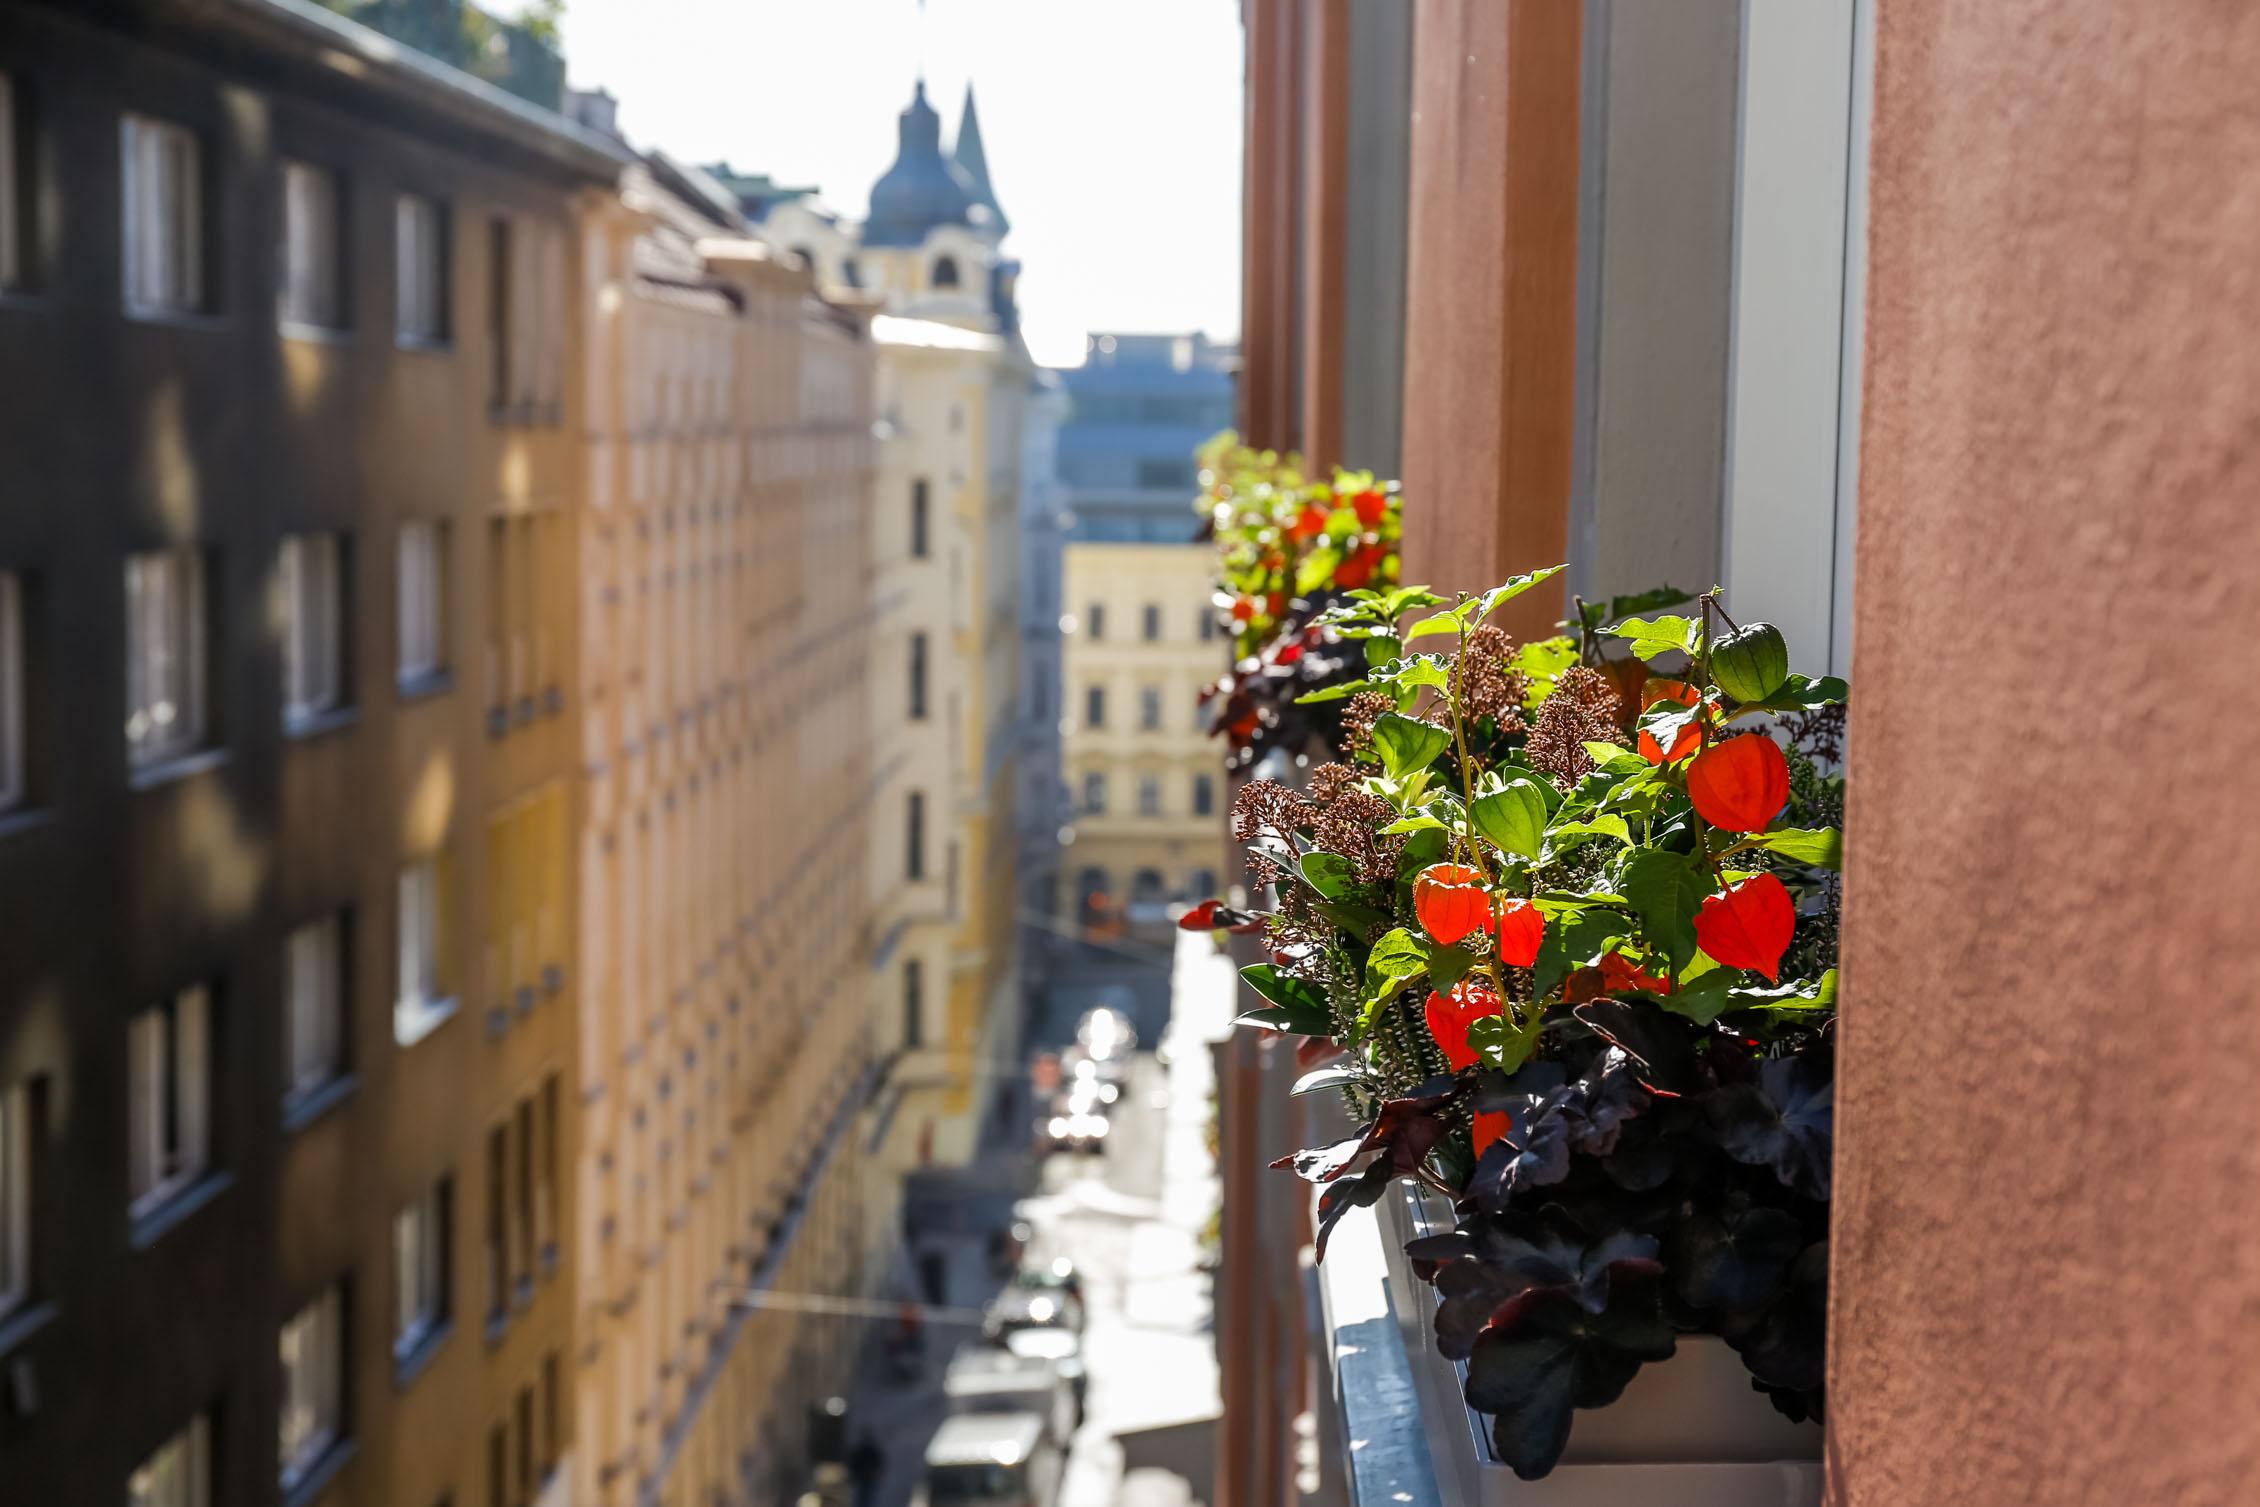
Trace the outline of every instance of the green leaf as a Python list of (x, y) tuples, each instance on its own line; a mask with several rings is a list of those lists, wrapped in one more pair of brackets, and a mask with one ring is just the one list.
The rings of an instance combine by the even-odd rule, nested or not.
[(1296, 697), (1296, 704), (1305, 705), (1343, 700), (1367, 690), (1377, 689), (1376, 684), (1373, 680), (1359, 680), (1325, 687)]
[(1446, 993), (1466, 975), (1476, 962), (1474, 955), (1456, 945), (1431, 944), (1428, 956), (1429, 985), (1435, 992)]
[(1628, 824), (1621, 815), (1605, 814), (1591, 819), (1559, 822), (1545, 833), (1548, 854), (1562, 852), (1582, 841), (1603, 837), (1613, 838), (1620, 844), (1630, 846), (1632, 839)]
[(1373, 732), (1374, 747), (1387, 773), (1400, 777), (1412, 771), (1426, 768), (1451, 743), (1450, 735), (1444, 728), (1393, 712), (1384, 714), (1376, 720)]
[(1640, 919), (1645, 939), (1669, 957), (1675, 969), (1684, 966), (1697, 950), (1692, 918), (1702, 899), (1710, 892), (1710, 881), (1690, 856), (1659, 849), (1637, 849), (1626, 856), (1618, 889)]
[(1558, 565), (1537, 571), (1514, 577), (1486, 592), (1475, 605), (1475, 609), (1468, 619), (1470, 626), (1480, 625), (1494, 610), (1535, 587), (1560, 575), (1567, 565)]
[(1754, 845), (1799, 863), (1832, 870), (1841, 868), (1843, 843), (1841, 830), (1834, 828), (1806, 829), (1782, 827), (1752, 836), (1746, 840)]
[(1760, 702), (1743, 703), (1743, 708), (1777, 711), (1809, 710), (1845, 702), (1849, 692), (1845, 680), (1831, 676), (1815, 680), (1793, 673), (1780, 690)]
[(1307, 597), (1317, 591), (1332, 579), (1342, 560), (1341, 552), (1331, 546), (1313, 550), (1302, 558), (1296, 573), (1294, 595)]
[(1416, 623), (1404, 632), (1403, 637), (1406, 641), (1447, 633), (1457, 633), (1464, 630), (1464, 603), (1462, 608), (1434, 614)]
[(1400, 927), (1391, 930), (1375, 942), (1367, 958), (1365, 968), (1365, 993), (1369, 996), (1378, 995), (1382, 1000), (1392, 997), (1412, 979), (1427, 971), (1429, 965), (1428, 944), (1408, 929)]
[(1359, 1082), (1359, 1075), (1354, 1069), (1338, 1065), (1316, 1069), (1300, 1077), (1289, 1090), (1290, 1096), (1301, 1096), (1329, 1088), (1346, 1087)]
[(1764, 1009), (1785, 1012), (1799, 1012), (1834, 1008), (1837, 1000), (1837, 970), (1832, 968), (1824, 972), (1817, 981), (1795, 981), (1771, 988), (1736, 988), (1731, 992), (1735, 1007)]
[(1310, 901), (1313, 910), (1343, 930), (1361, 938), (1386, 925), (1390, 919), (1388, 913), (1368, 905), (1318, 898)]
[(1629, 615), (1654, 611), (1683, 604), (1694, 599), (1691, 594), (1666, 585), (1643, 593), (1612, 597), (1606, 605), (1604, 620), (1621, 619)]
[(1597, 768), (1608, 772), (1634, 774), (1642, 772), (1650, 767), (1646, 759), (1635, 751), (1614, 743), (1586, 741), (1582, 746)]
[(1670, 993), (1645, 995), (1667, 1010), (1706, 1026), (1712, 1024), (1728, 1009), (1735, 1005), (1730, 989), (1738, 976), (1733, 969), (1715, 968), (1678, 983)]
[(1388, 664), (1402, 653), (1402, 643), (1392, 634), (1377, 633), (1365, 640), (1363, 654), (1368, 667), (1378, 667)]
[(1405, 612), (1442, 604), (1446, 599), (1423, 586), (1404, 586), (1393, 589), (1380, 598), (1378, 611), (1382, 617), (1393, 621)]
[(1568, 901), (1541, 899), (1537, 902), (1549, 921), (1535, 966), (1535, 985), (1541, 1000), (1557, 988), (1572, 969), (1590, 964), (1604, 948), (1629, 934), (1630, 918), (1610, 908), (1578, 904), (1574, 909)]
[(1667, 653), (1680, 652), (1692, 657), (1700, 650), (1701, 626), (1699, 620), (1676, 616), (1647, 619), (1635, 616), (1626, 619), (1608, 632), (1612, 636), (1627, 639), (1635, 655), (1644, 661), (1651, 661)]
[(1518, 647), (1514, 659), (1514, 668), (1537, 686), (1549, 686), (1563, 671), (1578, 664), (1579, 654), (1575, 641), (1565, 636), (1527, 642)]
[(1502, 1014), (1480, 1018), (1470, 1024), (1467, 1033), (1468, 1045), (1478, 1052), (1485, 1065), (1510, 1073), (1518, 1069), (1528, 1058), (1535, 1043), (1533, 1038), (1516, 1029)]
[(1324, 996), (1309, 982), (1284, 974), (1271, 964), (1255, 964), (1240, 969), (1241, 979), (1275, 1008), (1247, 1012), (1240, 1017), (1242, 1021), (1306, 1035), (1329, 1036), (1333, 1033), (1331, 1015)]
[(1430, 829), (1448, 830), (1447, 824), (1434, 816), (1422, 813), (1400, 819), (1381, 829), (1381, 835), (1392, 835)]
[(1401, 688), (1416, 687), (1430, 687), (1441, 690), (1448, 690), (1450, 682), (1449, 670), (1441, 659), (1432, 655), (1414, 655), (1374, 669), (1371, 678), (1376, 682), (1396, 685)]
[(1339, 899), (1353, 892), (1359, 887), (1349, 861), (1335, 854), (1322, 851), (1315, 851), (1302, 856), (1298, 866), (1301, 876), (1320, 895), (1329, 899)]
[(1518, 778), (1474, 801), (1472, 811), (1476, 826), (1485, 837), (1506, 852), (1535, 861), (1543, 850), (1548, 812), (1545, 797), (1532, 780)]

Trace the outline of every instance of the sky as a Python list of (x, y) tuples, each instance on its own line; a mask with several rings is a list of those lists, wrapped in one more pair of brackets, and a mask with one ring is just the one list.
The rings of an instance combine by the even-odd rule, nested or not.
[(636, 146), (820, 186), (825, 202), (854, 219), (864, 215), (870, 186), (894, 158), (897, 119), (922, 68), (947, 137), (954, 132), (968, 77), (973, 79), (992, 182), (1012, 227), (1004, 247), (1023, 262), (1019, 293), (1026, 339), (1037, 360), (1053, 366), (1080, 363), (1088, 331), (1201, 331), (1229, 340), (1239, 334), (1241, 42), (1237, 0), (928, 0), (922, 14), (917, 0), (568, 0), (562, 29), (572, 86), (603, 86), (618, 98), (620, 128)]

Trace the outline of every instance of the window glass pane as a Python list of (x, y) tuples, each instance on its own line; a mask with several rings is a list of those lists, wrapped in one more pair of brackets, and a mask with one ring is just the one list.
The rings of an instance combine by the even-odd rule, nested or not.
[(295, 929), (286, 939), (286, 1040), (290, 1093), (303, 1093), (332, 1080), (342, 1069), (342, 923), (335, 913)]
[(333, 1286), (284, 1324), (278, 1343), (282, 1382), (278, 1421), (279, 1469), (285, 1487), (303, 1478), (338, 1438), (341, 1430), (342, 1372), (342, 1304), (339, 1290)]
[(30, 1267), (31, 1170), (30, 1161), (30, 1092), (20, 1083), (0, 1091), (0, 1315), (19, 1305), (30, 1294)]

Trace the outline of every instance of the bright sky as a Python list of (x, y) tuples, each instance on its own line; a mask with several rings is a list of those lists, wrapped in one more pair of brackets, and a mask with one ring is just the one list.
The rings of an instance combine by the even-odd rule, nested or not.
[(954, 134), (968, 75), (973, 78), (992, 180), (1012, 227), (1004, 246), (1024, 263), (1020, 291), (1026, 338), (1037, 360), (1056, 366), (1081, 362), (1086, 331), (1203, 331), (1235, 339), (1239, 329), (1241, 37), (1236, 0), (930, 0), (922, 21), (916, 0), (568, 0), (563, 28), (571, 83), (605, 87), (618, 97), (620, 126), (634, 144), (700, 163), (719, 159), (793, 183), (818, 183), (831, 207), (860, 219), (871, 184), (894, 158), (897, 123), (923, 59), (929, 98)]

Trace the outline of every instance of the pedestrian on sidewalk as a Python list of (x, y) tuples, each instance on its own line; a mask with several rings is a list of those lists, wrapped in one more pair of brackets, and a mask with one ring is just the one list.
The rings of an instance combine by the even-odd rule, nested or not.
[(863, 1433), (850, 1451), (847, 1464), (853, 1487), (855, 1507), (873, 1507), (877, 1485), (885, 1464), (884, 1453), (870, 1433)]

